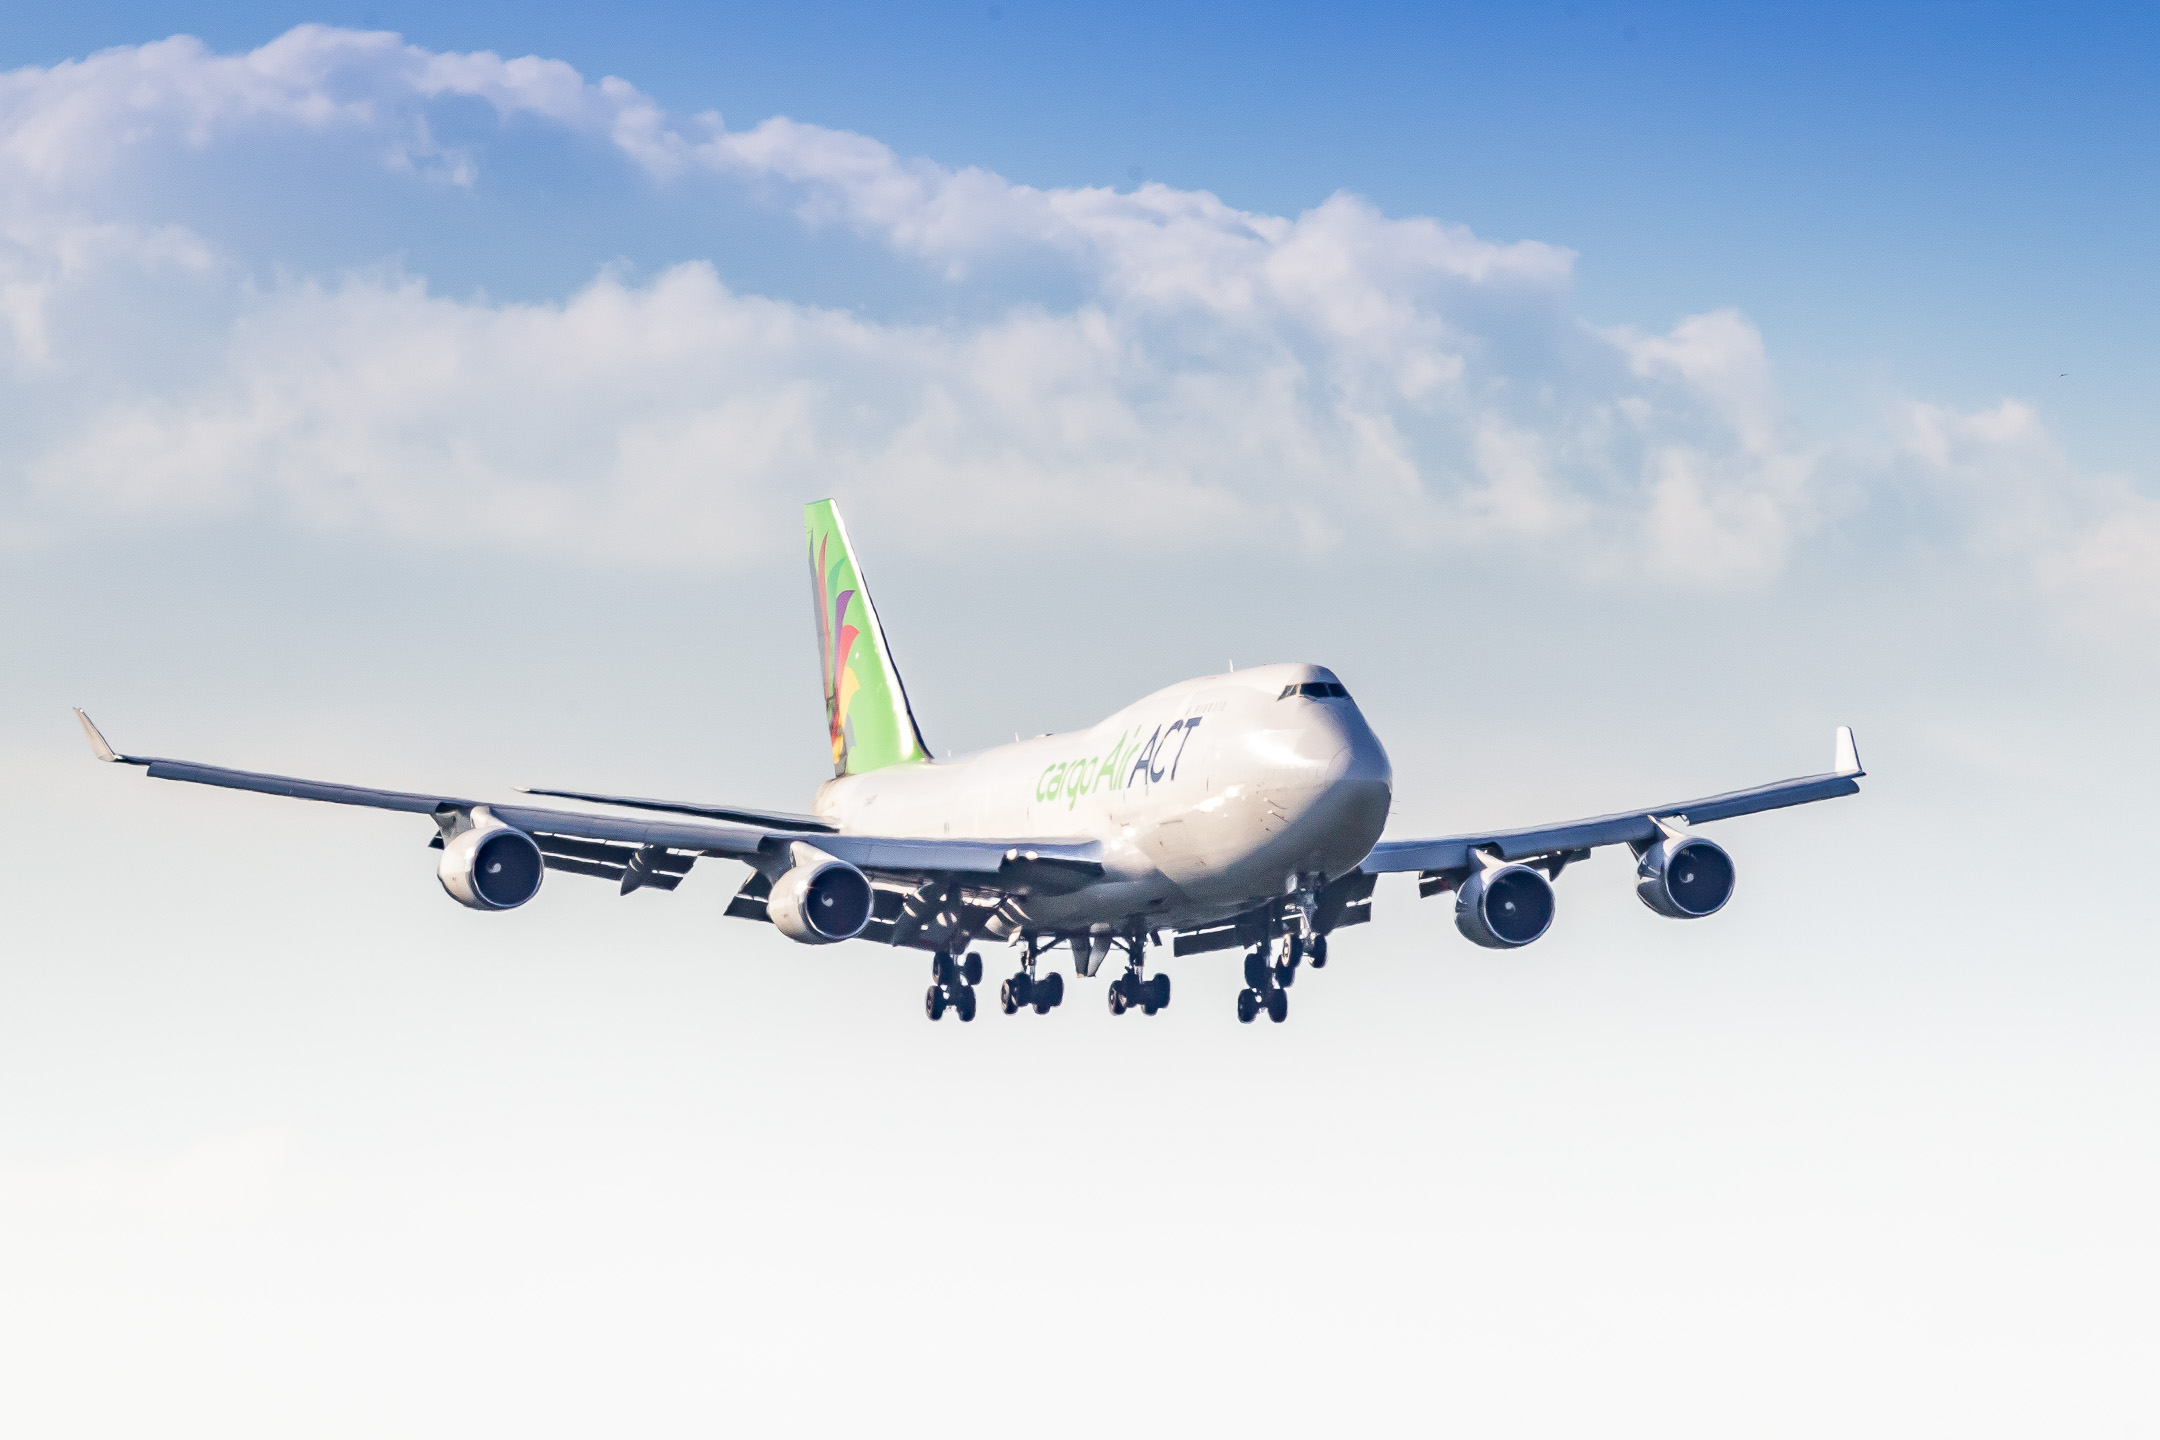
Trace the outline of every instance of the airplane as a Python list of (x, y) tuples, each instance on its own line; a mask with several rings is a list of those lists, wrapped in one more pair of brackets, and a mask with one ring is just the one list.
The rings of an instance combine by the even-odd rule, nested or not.
[(1114, 951), (1124, 967), (1105, 987), (1110, 1012), (1156, 1014), (1171, 1003), (1170, 977), (1147, 961), (1166, 941), (1177, 958), (1230, 949), (1245, 950), (1237, 1019), (1284, 1022), (1299, 966), (1326, 967), (1332, 933), (1368, 921), (1379, 875), (1415, 872), (1420, 898), (1453, 894), (1455, 927), (1478, 947), (1513, 951), (1543, 937), (1555, 917), (1554, 880), (1597, 848), (1625, 843), (1636, 857), (1636, 895), (1664, 918), (1707, 919), (1732, 898), (1736, 868), (1725, 849), (1695, 831), (1703, 823), (1856, 793), (1863, 773), (1851, 729), (1836, 729), (1831, 771), (1686, 801), (1549, 825), (1425, 838), (1383, 839), (1394, 779), (1387, 752), (1337, 674), (1314, 663), (1271, 664), (1188, 680), (1143, 697), (1086, 730), (1040, 736), (966, 756), (934, 757), (925, 742), (835, 501), (806, 505), (805, 524), (833, 775), (803, 813), (558, 789), (519, 792), (607, 807), (608, 814), (317, 782), (115, 751), (82, 709), (75, 712), (98, 760), (145, 768), (149, 777), (428, 816), (443, 889), (462, 906), (491, 913), (532, 902), (549, 870), (614, 881), (622, 892), (676, 889), (701, 858), (741, 861), (749, 872), (724, 912), (811, 946), (861, 940), (931, 955), (926, 1015), (972, 1021), (984, 972), (979, 940), (1018, 946), (1017, 969), (999, 987), (1002, 1011), (1046, 1014), (1064, 1001), (1065, 981), (1045, 961), (1062, 946), (1076, 978), (1096, 978)]

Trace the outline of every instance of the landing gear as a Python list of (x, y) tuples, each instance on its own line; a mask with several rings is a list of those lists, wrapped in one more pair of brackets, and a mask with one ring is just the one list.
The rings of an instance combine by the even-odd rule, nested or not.
[(1325, 935), (1317, 935), (1309, 942), (1308, 957), (1313, 968), (1318, 969), (1325, 968), (1327, 961), (1327, 941)]
[(1110, 984), (1107, 1000), (1112, 1015), (1122, 1015), (1127, 1009), (1137, 1007), (1150, 1016), (1167, 1007), (1171, 998), (1171, 978), (1161, 973), (1149, 978), (1143, 978), (1144, 955), (1147, 942), (1145, 936), (1131, 936), (1124, 941), (1127, 951), (1127, 971)]
[(1064, 989), (1062, 975), (1054, 973), (1044, 976), (1036, 974), (1038, 955), (1036, 942), (1032, 937), (1026, 942), (1021, 969), (1002, 983), (1000, 991), (1001, 1008), (1008, 1015), (1016, 1013), (1023, 1008), (1033, 1008), (1037, 1014), (1046, 1014), (1062, 1002)]
[(933, 961), (933, 984), (926, 993), (925, 1004), (927, 1017), (934, 1022), (941, 1019), (949, 1007), (963, 1023), (972, 1021), (976, 1013), (977, 998), (973, 987), (980, 982), (984, 970), (980, 954), (969, 953), (965, 958), (950, 954), (938, 954)]
[(1285, 945), (1285, 962), (1279, 965), (1271, 963), (1269, 942), (1264, 942), (1246, 956), (1244, 962), (1245, 989), (1239, 992), (1236, 1012), (1240, 1022), (1250, 1024), (1263, 1009), (1273, 1023), (1280, 1023), (1287, 1018), (1288, 1006), (1287, 987), (1294, 982), (1296, 969), (1303, 947), (1302, 937), (1293, 936)]
[(1139, 1007), (1145, 1015), (1153, 1015), (1171, 1003), (1171, 981), (1168, 975), (1160, 973), (1144, 980), (1136, 973), (1129, 973), (1112, 982), (1107, 1001), (1112, 1014), (1122, 1014), (1128, 1008)]
[(1061, 1003), (1063, 998), (1063, 976), (1058, 974), (1030, 978), (1025, 972), (1018, 972), (1001, 985), (1001, 1006), (1006, 1014), (1013, 1014), (1024, 1008), (1031, 1008), (1038, 1014), (1046, 1014)]

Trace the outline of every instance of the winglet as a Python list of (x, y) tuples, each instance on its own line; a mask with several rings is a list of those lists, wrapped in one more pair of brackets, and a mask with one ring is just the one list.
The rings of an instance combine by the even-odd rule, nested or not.
[(127, 763), (126, 758), (112, 748), (92, 721), (80, 707), (75, 707), (74, 711), (87, 737), (96, 759), (110, 763)]
[(1841, 726), (1836, 729), (1834, 773), (1841, 776), (1858, 776), (1864, 774), (1857, 752), (1853, 731), (1849, 727)]

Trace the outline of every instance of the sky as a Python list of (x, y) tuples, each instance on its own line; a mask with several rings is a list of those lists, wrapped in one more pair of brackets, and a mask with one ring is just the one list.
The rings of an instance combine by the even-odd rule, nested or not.
[[(2148, 6), (1210, 8), (498, 6), (50, 6), (0, 34), (0, 595), (17, 621), (0, 641), (0, 1095), (0, 1390), (37, 1435), (917, 1431), (1430, 1431), (1497, 1434), (2129, 1433), (2149, 1428), (2160, 1097), (2148, 826), (2160, 617), (2154, 286), (2158, 15)], [(1651, 917), (1616, 856), (1569, 870), (1552, 934), (1519, 954), (1477, 952), (1404, 881), (1295, 988), (1290, 1024), (1238, 1027), (1234, 955), (1174, 961), (1171, 1009), (1113, 1019), (1086, 983), (1054, 1015), (923, 1023), (924, 965), (865, 945), (811, 951), (722, 916), (735, 868), (708, 860), (671, 896), (554, 877), (531, 907), (482, 917), (444, 899), (411, 819), (160, 785), (89, 760), (67, 707), (86, 705), (120, 749), (451, 794), (551, 785), (802, 809), (821, 777), (822, 718), (795, 540), (802, 502), (839, 497), (933, 750), (1085, 725), (1152, 688), (1227, 665), (1312, 659), (1342, 675), (1392, 753), (1399, 836), (1594, 814), (1825, 769), (1833, 725), (1852, 724), (1871, 773), (1860, 797), (1720, 826), (1741, 875), (1733, 905), (1701, 924)]]

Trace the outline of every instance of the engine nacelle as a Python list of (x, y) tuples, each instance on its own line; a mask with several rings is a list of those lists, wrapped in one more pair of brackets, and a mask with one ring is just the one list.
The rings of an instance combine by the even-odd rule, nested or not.
[(1646, 849), (1639, 859), (1637, 895), (1648, 908), (1668, 918), (1702, 918), (1717, 912), (1729, 900), (1735, 884), (1735, 868), (1727, 852), (1713, 842), (1695, 835), (1673, 835)]
[(538, 892), (545, 872), (542, 855), (534, 839), (476, 808), (472, 826), (445, 842), (438, 872), (443, 889), (455, 900), (472, 909), (487, 911), (507, 910), (525, 904)]
[(802, 857), (798, 846), (798, 864), (773, 883), (766, 907), (771, 921), (786, 937), (804, 944), (828, 944), (851, 939), (860, 934), (872, 918), (874, 893), (868, 878), (854, 866), (833, 858)]
[(1511, 949), (1527, 945), (1544, 934), (1553, 919), (1555, 904), (1551, 884), (1543, 874), (1525, 865), (1509, 864), (1470, 875), (1457, 892), (1455, 915), (1458, 930), (1474, 943), (1487, 948)]

